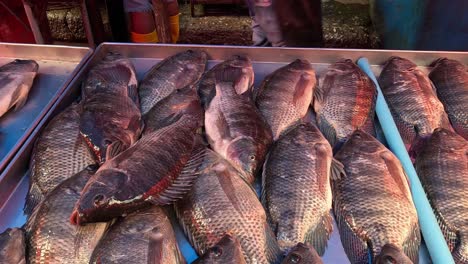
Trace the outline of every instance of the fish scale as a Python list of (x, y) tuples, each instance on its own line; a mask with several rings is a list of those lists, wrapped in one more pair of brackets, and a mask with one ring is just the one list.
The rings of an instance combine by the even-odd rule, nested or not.
[(400, 163), (394, 155), (372, 136), (358, 129), (343, 146), (334, 157), (344, 165), (346, 176), (332, 181), (333, 199), (333, 206), (343, 246), (348, 257), (352, 263), (368, 263), (368, 250), (370, 251), (373, 259), (378, 257), (384, 245), (394, 245), (399, 249), (403, 257), (409, 257), (414, 263), (418, 263), (418, 256), (420, 241), (420, 234), (417, 214), (413, 202), (407, 180)]

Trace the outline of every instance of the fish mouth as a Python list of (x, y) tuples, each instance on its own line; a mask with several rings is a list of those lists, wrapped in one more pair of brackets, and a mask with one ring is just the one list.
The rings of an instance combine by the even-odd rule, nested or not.
[(80, 214), (76, 208), (72, 213), (70, 217), (70, 221), (72, 225), (76, 225), (76, 226), (84, 224), (83, 223), (81, 219)]

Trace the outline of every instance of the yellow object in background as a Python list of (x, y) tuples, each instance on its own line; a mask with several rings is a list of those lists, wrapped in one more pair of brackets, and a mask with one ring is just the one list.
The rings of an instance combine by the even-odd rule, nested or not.
[(179, 22), (180, 12), (179, 14), (172, 16), (169, 17), (169, 21), (171, 37), (172, 43), (176, 43), (178, 41), (179, 37)]
[(131, 38), (132, 42), (137, 43), (156, 43), (158, 42), (158, 38), (156, 30), (153, 31), (153, 32), (145, 34), (141, 34), (133, 32), (131, 32)]

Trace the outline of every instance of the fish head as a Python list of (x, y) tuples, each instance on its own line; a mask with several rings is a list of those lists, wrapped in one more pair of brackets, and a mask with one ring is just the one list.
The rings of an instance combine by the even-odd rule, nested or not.
[(187, 50), (177, 55), (177, 60), (180, 66), (182, 66), (184, 70), (192, 71), (193, 70), (198, 68), (198, 66), (205, 65), (207, 61), (208, 56), (206, 52), (197, 50)]
[(37, 73), (39, 66), (34, 60), (25, 60), (17, 59), (7, 64), (0, 67), (0, 72), (12, 72), (23, 73), (32, 72)]
[(434, 146), (438, 146), (441, 148), (449, 150), (456, 150), (466, 148), (468, 144), (468, 142), (462, 137), (456, 133), (447, 129), (443, 128), (439, 128), (435, 129), (429, 140), (428, 144), (426, 145), (429, 147)]
[(304, 59), (296, 59), (288, 65), (288, 69), (292, 71), (300, 71), (298, 72), (307, 71), (313, 71), (313, 69), (309, 61)]
[(91, 222), (95, 222), (108, 221), (115, 217), (120, 216), (118, 205), (117, 199), (116, 196), (119, 196), (127, 187), (125, 186), (128, 180), (128, 176), (124, 172), (111, 169), (103, 169), (105, 170), (100, 170), (91, 178), (83, 189), (80, 197), (70, 218), (71, 223), (75, 225), (80, 225)]
[(346, 153), (350, 154), (351, 153), (361, 153), (359, 152), (369, 153), (376, 152), (381, 149), (382, 145), (378, 140), (371, 135), (362, 130), (357, 129), (350, 135), (346, 141), (341, 147), (336, 154), (337, 155)]
[(262, 156), (263, 158), (262, 152), (264, 152), (264, 148), (257, 142), (249, 137), (240, 137), (231, 142), (227, 149), (227, 159), (233, 162), (234, 166), (241, 171), (247, 174), (249, 178), (248, 181), (252, 183), (258, 170), (259, 164), (263, 163)]
[(309, 263), (314, 264), (323, 263), (316, 251), (312, 246), (301, 243), (298, 243), (295, 247), (294, 246), (283, 261), (282, 264), (302, 264)]
[(203, 261), (203, 263), (244, 263), (244, 257), (242, 253), (242, 249), (240, 244), (238, 240), (233, 236), (229, 234), (225, 234), (222, 238), (216, 245), (208, 249), (208, 250), (201, 258)]
[(342, 59), (333, 64), (332, 68), (333, 72), (331, 70), (330, 73), (337, 73), (335, 72), (342, 73), (347, 73), (356, 71), (357, 67), (358, 68), (356, 64), (350, 59)]
[(411, 71), (413, 70), (418, 66), (415, 64), (411, 61), (407, 59), (396, 56), (391, 56), (387, 61), (384, 66), (385, 71), (386, 70), (393, 71)]

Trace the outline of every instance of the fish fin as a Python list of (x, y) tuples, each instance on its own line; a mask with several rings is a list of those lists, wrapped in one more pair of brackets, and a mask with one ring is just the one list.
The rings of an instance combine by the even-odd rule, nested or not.
[(406, 198), (412, 201), (412, 198), (410, 189), (409, 185), (409, 181), (404, 171), (400, 162), (389, 150), (385, 150), (385, 151), (380, 153), (380, 157), (384, 160), (386, 166), (391, 176), (396, 183), (399, 187), (401, 192), (406, 196)]
[(408, 264), (413, 264), (413, 263), (408, 256), (406, 256), (402, 249), (393, 244), (385, 244), (382, 248), (381, 252), (380, 253), (375, 259), (373, 262), (375, 264), (385, 264), (389, 263)]
[(14, 111), (17, 111), (23, 107), (27, 101), (28, 97), (29, 90), (30, 88), (26, 86), (28, 85), (22, 84), (21, 83), (21, 87), (18, 89), (20, 90), (18, 96), (16, 100), (15, 105)]
[(419, 250), (421, 242), (421, 234), (418, 222), (415, 222), (411, 228), (412, 231), (403, 243), (403, 251), (410, 260), (415, 264), (417, 264), (419, 259)]
[(167, 189), (158, 194), (157, 197), (151, 197), (150, 200), (153, 204), (160, 205), (167, 205), (172, 203), (182, 198), (191, 188), (194, 182), (203, 169), (204, 162), (205, 156), (207, 156), (208, 151), (204, 148), (202, 149), (196, 148), (192, 153), (191, 157), (187, 162), (178, 176), (170, 185)]
[(332, 147), (333, 149), (334, 147), (334, 145), (337, 140), (337, 137), (336, 130), (322, 115), (318, 114), (317, 117), (317, 121), (318, 127), (322, 133), (328, 141)]
[(332, 158), (331, 166), (330, 171), (331, 169), (331, 180), (339, 180), (346, 176), (346, 173), (344, 169), (344, 165), (341, 162), (334, 158)]
[(312, 101), (306, 102), (307, 97), (305, 95), (309, 86), (309, 85), (312, 81), (313, 77), (309, 74), (305, 73), (303, 73), (296, 84), (293, 96), (293, 103), (294, 103), (296, 107), (300, 107), (306, 104), (306, 105), (310, 105)]
[(109, 82), (116, 83), (127, 86), (129, 85), (129, 81), (132, 75), (132, 73), (130, 69), (123, 65), (119, 64), (113, 67), (101, 69), (99, 71), (99, 75), (105, 80)]
[(265, 231), (266, 247), (266, 256), (269, 261), (269, 263), (278, 263), (280, 259), (282, 254), (275, 236), (274, 234), (267, 223), (265, 223), (264, 229)]
[(26, 202), (23, 210), (25, 215), (29, 217), (37, 206), (44, 198), (44, 196), (39, 187), (36, 183), (32, 182), (26, 198)]
[(109, 160), (116, 156), (122, 152), (127, 148), (125, 145), (125, 144), (118, 140), (113, 142), (109, 145), (107, 146), (106, 151), (106, 160)]
[(308, 243), (312, 245), (320, 256), (323, 256), (327, 247), (328, 241), (330, 237), (333, 230), (333, 221), (329, 211), (328, 211), (322, 215), (319, 222), (314, 229), (310, 229), (305, 236), (305, 243)]
[(127, 95), (133, 102), (139, 106), (139, 96), (138, 89), (136, 84), (131, 84), (127, 86)]
[(161, 262), (163, 253), (162, 250), (163, 250), (164, 236), (162, 232), (160, 231), (158, 227), (156, 227), (151, 230), (149, 234), (148, 253), (147, 260), (148, 258), (148, 264), (164, 264), (162, 263)]

